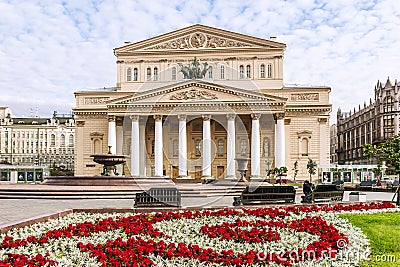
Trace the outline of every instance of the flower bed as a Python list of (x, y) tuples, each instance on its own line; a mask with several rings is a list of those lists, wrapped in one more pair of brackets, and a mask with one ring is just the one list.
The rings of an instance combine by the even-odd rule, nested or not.
[(390, 203), (362, 203), (350, 205), (322, 206), (295, 206), (280, 208), (232, 209), (192, 211), (188, 210), (141, 214), (124, 213), (116, 214), (99, 214), (73, 213), (62, 218), (10, 231), (0, 237), (0, 266), (177, 266), (259, 266), (263, 265), (284, 266), (298, 265), (305, 266), (353, 266), (363, 259), (369, 256), (369, 243), (361, 231), (336, 214), (340, 212), (366, 212), (399, 211)]

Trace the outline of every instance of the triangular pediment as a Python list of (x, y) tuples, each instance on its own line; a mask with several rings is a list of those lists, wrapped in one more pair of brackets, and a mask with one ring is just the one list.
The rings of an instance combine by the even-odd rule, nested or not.
[(287, 46), (285, 44), (273, 41), (224, 30), (203, 25), (197, 24), (185, 28), (161, 35), (145, 40), (114, 49), (116, 55), (122, 53), (144, 51), (171, 50), (194, 49), (213, 49), (236, 48), (276, 48), (283, 49)]
[(173, 104), (193, 102), (199, 103), (216, 102), (234, 103), (243, 102), (285, 103), (287, 99), (282, 97), (267, 94), (257, 91), (221, 85), (201, 80), (187, 80), (185, 81), (163, 87), (150, 90), (145, 92), (137, 93), (124, 97), (111, 100), (106, 104), (111, 105), (148, 104)]

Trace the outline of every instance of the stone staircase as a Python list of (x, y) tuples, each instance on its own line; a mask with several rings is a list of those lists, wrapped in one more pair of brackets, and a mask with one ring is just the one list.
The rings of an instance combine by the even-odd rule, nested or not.
[[(0, 199), (134, 199), (136, 193), (141, 192), (153, 187), (160, 187), (171, 186), (171, 184), (145, 183), (141, 184), (121, 186), (65, 186), (34, 184), (0, 184)], [(183, 198), (203, 198), (223, 196), (239, 196), (245, 186), (222, 186), (194, 184), (192, 185), (181, 185), (177, 184), (176, 186), (180, 191)]]

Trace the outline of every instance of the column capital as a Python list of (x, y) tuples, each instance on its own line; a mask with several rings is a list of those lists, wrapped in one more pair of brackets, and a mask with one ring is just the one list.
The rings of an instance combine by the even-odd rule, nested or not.
[(178, 114), (178, 117), (179, 121), (186, 121), (187, 117), (187, 115), (185, 114)]
[(273, 115), (275, 120), (283, 120), (285, 116), (285, 113), (283, 112), (279, 113), (276, 113)]
[(252, 113), (251, 116), (252, 120), (259, 120), (261, 116), (261, 114), (259, 113)]
[(107, 118), (108, 118), (108, 122), (112, 122), (116, 120), (116, 116), (114, 115), (108, 115)]
[(328, 118), (318, 118), (318, 122), (321, 123), (327, 123), (328, 122)]
[(85, 121), (76, 121), (76, 126), (79, 127), (83, 127), (85, 125)]
[(211, 118), (211, 114), (204, 114), (202, 115), (203, 121), (209, 121)]
[(123, 126), (123, 117), (119, 116), (117, 117), (116, 118), (116, 126)]
[(157, 115), (153, 115), (154, 120), (157, 122), (158, 121), (162, 121), (162, 117), (164, 116), (158, 114)]
[(227, 113), (226, 118), (229, 120), (235, 120), (236, 114), (232, 113), (228, 114)]
[(139, 121), (139, 115), (130, 115), (129, 117), (132, 121), (137, 122)]

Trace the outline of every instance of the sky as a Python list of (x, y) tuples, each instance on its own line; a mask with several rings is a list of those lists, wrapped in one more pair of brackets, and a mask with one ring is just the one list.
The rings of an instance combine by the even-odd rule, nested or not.
[(277, 36), (277, 41), (287, 44), (284, 59), (284, 83), (289, 84), (300, 84), (323, 85), (331, 87), (330, 101), (333, 105), (330, 122), (335, 122), (338, 106), (344, 111), (349, 111), (374, 97), (374, 87), (378, 80), (385, 82), (389, 76), (391, 81), (400, 80), (400, 9), (398, 0), (336, 0), (332, 1), (294, 0), (257, 0), (253, 1), (233, 0), (226, 1), (176, 0), (145, 1), (117, 0), (90, 1), (82, 0), (42, 0), (18, 1), (0, 0), (0, 106), (9, 106), (16, 116), (30, 116), (34, 112), (43, 117), (50, 116), (55, 109), (59, 113), (69, 113), (75, 104), (74, 91), (116, 86), (116, 59), (112, 50), (123, 45), (125, 41), (135, 42), (198, 23), (267, 39), (271, 36)]

